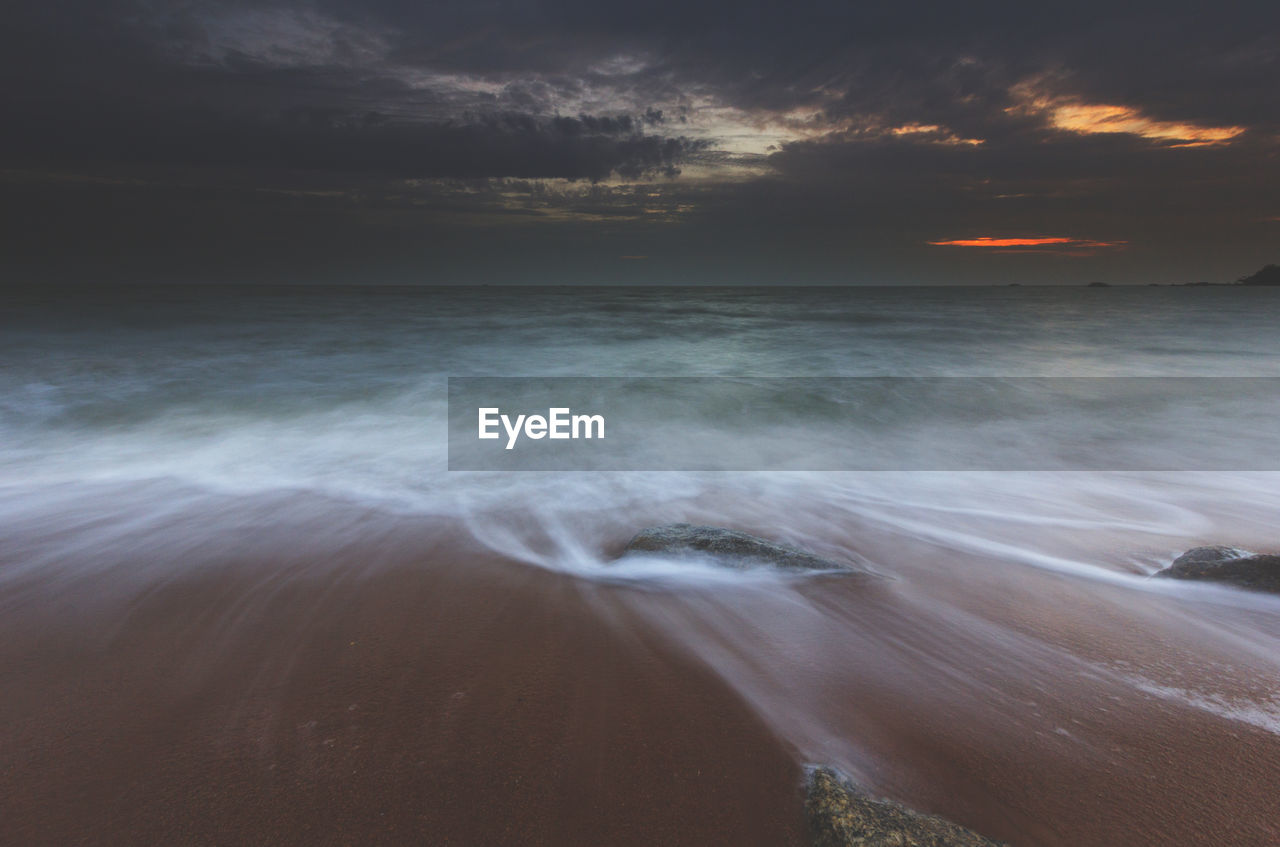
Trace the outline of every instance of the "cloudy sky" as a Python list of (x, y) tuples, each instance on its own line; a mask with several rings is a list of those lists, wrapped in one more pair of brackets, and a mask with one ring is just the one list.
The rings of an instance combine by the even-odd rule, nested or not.
[(9, 280), (421, 283), (748, 283), (813, 284), (1173, 282), (1232, 280), (1280, 258), (1280, 4), (961, 3), (697, 2), (334, 0), (17, 0), (0, 31), (5, 129), (0, 135), (4, 225), (2, 267)]

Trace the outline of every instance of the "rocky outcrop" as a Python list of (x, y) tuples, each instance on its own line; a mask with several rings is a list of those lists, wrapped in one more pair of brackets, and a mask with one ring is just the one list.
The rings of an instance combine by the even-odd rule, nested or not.
[(1238, 283), (1243, 285), (1258, 286), (1280, 286), (1280, 265), (1273, 264), (1269, 264), (1253, 274), (1239, 279)]
[(825, 767), (814, 770), (810, 775), (807, 787), (805, 807), (812, 847), (1001, 847), (1000, 843), (988, 839), (945, 819), (916, 812), (892, 802), (872, 799), (861, 794), (855, 787), (839, 778), (835, 771)]
[(1220, 582), (1256, 590), (1280, 593), (1280, 556), (1255, 553), (1237, 548), (1220, 546), (1196, 547), (1181, 555), (1167, 568), (1155, 574), (1155, 577)]
[(782, 545), (742, 532), (729, 529), (679, 523), (645, 529), (634, 536), (626, 546), (624, 553), (642, 553), (672, 556), (706, 556), (727, 567), (744, 569), (752, 567), (767, 566), (788, 570), (807, 571), (839, 570), (857, 572), (852, 565), (826, 559), (804, 551)]

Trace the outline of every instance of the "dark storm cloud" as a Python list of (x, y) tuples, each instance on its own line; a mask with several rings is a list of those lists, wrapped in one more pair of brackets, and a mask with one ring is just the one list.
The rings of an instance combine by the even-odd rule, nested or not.
[(600, 180), (615, 174), (632, 179), (650, 174), (677, 175), (679, 162), (704, 144), (684, 138), (642, 134), (629, 117), (589, 116), (542, 118), (518, 114), (489, 114), (441, 123), (394, 122), (379, 112), (348, 113), (312, 107), (285, 110), (267, 120), (242, 120), (199, 113), (169, 114), (112, 110), (99, 113), (90, 133), (81, 126), (87, 111), (49, 115), (40, 121), (42, 133), (28, 132), (0, 145), (9, 154), (39, 159), (132, 162), (169, 165), (324, 171), (339, 174), (372, 174), (402, 178), (479, 178), (495, 176)]
[[(640, 114), (553, 114), (539, 86), (514, 82), (499, 99), (482, 90), (469, 92), (429, 77), (419, 86), (403, 78), (414, 69), (391, 64), (380, 28), (369, 30), (285, 8), (251, 8), (235, 4), (188, 8), (146, 20), (144, 7), (118, 4), (107, 11), (85, 7), (83, 19), (70, 14), (63, 23), (38, 13), (29, 15), (19, 33), (38, 42), (8, 53), (12, 79), (24, 81), (4, 93), (12, 130), (0, 140), (0, 151), (15, 161), (68, 162), (114, 162), (382, 174), (407, 178), (508, 176), (599, 180), (614, 174), (630, 179), (649, 174), (676, 175), (681, 159), (706, 145), (684, 137), (646, 133), (644, 126), (661, 122), (661, 111), (649, 109)], [(243, 18), (217, 26), (207, 9)], [(41, 59), (68, 55), (68, 62)]]
[[(495, 2), (188, 0), (68, 0), (54, 6), (22, 0), (0, 33), (3, 168), (25, 187), (4, 200), (27, 248), (78, 237), (66, 228), (93, 226), (86, 210), (121, 207), (111, 228), (117, 255), (144, 248), (159, 219), (185, 206), (193, 224), (176, 242), (197, 254), (202, 230), (211, 242), (253, 239), (227, 218), (264, 223), (289, 213), (290, 249), (323, 263), (339, 232), (348, 253), (420, 263), (422, 244), (457, 268), (491, 261), (461, 252), (481, 223), (516, 269), (545, 254), (571, 274), (610, 255), (643, 255), (731, 273), (849, 268), (850, 278), (941, 279), (956, 267), (927, 242), (996, 236), (1048, 236), (1127, 245), (1102, 261), (1126, 277), (1195, 265), (1197, 275), (1241, 273), (1260, 260), (1274, 261), (1280, 98), (1280, 16), (1274, 4), (1201, 5), (851, 4), (844, 2)], [(589, 195), (547, 185), (556, 181), (638, 183)], [(1226, 243), (1245, 267), (1227, 271)]]
[[(623, 120), (628, 131), (667, 124), (662, 103), (687, 103), (699, 94), (754, 113), (813, 107), (831, 124), (874, 115), (889, 123), (924, 122), (944, 125), (960, 135), (982, 138), (1010, 131), (1011, 88), (1037, 78), (1048, 93), (1130, 104), (1169, 120), (1244, 123), (1264, 132), (1280, 128), (1280, 87), (1273, 85), (1280, 55), (1277, 14), (1267, 6), (1182, 11), (1171, 5), (1119, 13), (1106, 4), (1076, 4), (1059, 10), (1025, 4), (910, 4), (658, 2), (643, 5), (560, 2), (421, 3), (390, 0), (356, 3), (191, 2), (164, 4), (110, 1), (22, 7), (6, 30), (7, 105), (40, 120), (16, 125), (37, 147), (48, 143), (41, 124), (61, 111), (70, 127), (120, 129), (105, 119), (111, 112), (140, 123), (153, 119), (162, 138), (166, 121), (232, 122), (273, 134), (276, 122), (290, 114), (379, 115), (386, 119), (432, 123), (487, 112), (552, 117), (570, 102), (598, 96), (638, 105), (634, 112), (584, 118), (600, 122), (600, 135), (616, 135)], [(546, 133), (529, 133), (532, 145), (544, 143)]]

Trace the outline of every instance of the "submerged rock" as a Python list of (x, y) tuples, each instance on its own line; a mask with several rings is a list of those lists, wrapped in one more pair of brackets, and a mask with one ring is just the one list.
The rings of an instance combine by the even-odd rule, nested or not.
[(986, 838), (942, 818), (916, 812), (892, 802), (871, 799), (862, 795), (854, 786), (841, 780), (833, 770), (823, 767), (814, 770), (809, 777), (805, 807), (812, 847), (1001, 847), (1000, 843)]
[(1167, 568), (1158, 572), (1153, 576), (1165, 578), (1222, 582), (1256, 590), (1280, 593), (1280, 556), (1255, 553), (1237, 548), (1220, 546), (1196, 547), (1181, 555)]
[(742, 568), (764, 565), (791, 570), (835, 570), (854, 571), (853, 565), (830, 560), (739, 531), (729, 529), (680, 523), (644, 529), (633, 537), (626, 546), (624, 553), (640, 552), (679, 556), (702, 554), (712, 556), (727, 567)]

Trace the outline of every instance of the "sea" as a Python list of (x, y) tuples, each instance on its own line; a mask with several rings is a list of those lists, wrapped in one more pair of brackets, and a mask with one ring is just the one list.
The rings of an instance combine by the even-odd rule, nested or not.
[[(1021, 844), (1220, 843), (1214, 809), (1238, 828), (1233, 843), (1269, 843), (1280, 825), (1272, 794), (1280, 760), (1280, 598), (1226, 586), (1152, 578), (1182, 552), (1203, 543), (1280, 550), (1280, 290), (1236, 287), (673, 287), (97, 286), (90, 284), (0, 294), (0, 614), (51, 604), (70, 610), (115, 602), (120, 626), (148, 593), (236, 562), (262, 590), (279, 588), (279, 545), (291, 546), (289, 577), (327, 579), (343, 567), (369, 577), (406, 553), (393, 529), (416, 525), (507, 569), (579, 585), (585, 608), (611, 626), (652, 633), (714, 677), (804, 765), (829, 764), (876, 793), (958, 818)], [(449, 469), (450, 378), (704, 378), (734, 385), (805, 383), (803, 395), (770, 395), (783, 409), (679, 414), (639, 397), (627, 414), (654, 408), (652, 425), (676, 452), (659, 468), (514, 471)], [(713, 561), (621, 554), (628, 537), (643, 528), (677, 521), (739, 529), (871, 572), (874, 587), (836, 575), (724, 568)], [(1050, 385), (1110, 385), (1108, 405), (1077, 390), (1038, 407), (1034, 420), (999, 414), (1031, 379)], [(906, 392), (856, 409), (824, 392), (872, 378)], [(906, 435), (872, 470), (863, 460), (869, 432)], [(1229, 778), (1210, 753), (1237, 743), (1255, 759)], [(419, 567), (466, 574), (467, 557), (423, 553)], [(1130, 433), (1137, 459), (1112, 462), (1114, 428)], [(700, 469), (681, 444), (714, 451), (728, 470)], [(910, 393), (920, 380), (946, 379), (947, 392)], [(1245, 799), (1223, 808), (1224, 789)], [(1065, 775), (1036, 789), (1045, 771)], [(983, 463), (994, 440), (1002, 458)]]

